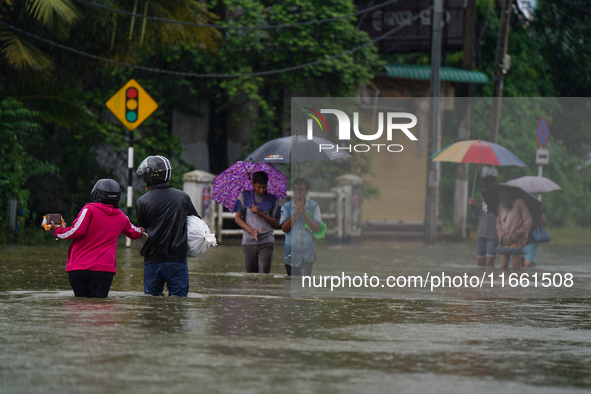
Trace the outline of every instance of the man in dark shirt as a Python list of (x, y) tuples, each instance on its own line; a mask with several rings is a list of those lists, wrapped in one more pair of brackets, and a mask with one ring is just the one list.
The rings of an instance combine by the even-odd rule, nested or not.
[[(471, 207), (473, 212), (479, 217), (478, 224), (477, 259), (477, 266), (495, 267), (496, 249), (498, 245), (496, 226), (496, 218), (498, 217), (490, 212), (482, 196), (480, 196), (477, 204), (474, 197), (469, 198), (468, 202)], [(488, 189), (493, 184), (497, 182), (497, 170), (493, 167), (484, 166), (482, 170), (482, 182), (484, 190)]]
[(137, 218), (140, 226), (144, 227), (149, 237), (140, 252), (144, 259), (144, 292), (153, 295), (162, 295), (165, 282), (170, 296), (186, 297), (189, 289), (188, 269), (186, 260), (187, 244), (187, 216), (199, 216), (190, 198), (185, 192), (171, 187), (168, 182), (171, 178), (172, 168), (168, 159), (162, 156), (149, 156), (138, 167), (137, 174), (141, 176), (151, 190), (137, 200)]

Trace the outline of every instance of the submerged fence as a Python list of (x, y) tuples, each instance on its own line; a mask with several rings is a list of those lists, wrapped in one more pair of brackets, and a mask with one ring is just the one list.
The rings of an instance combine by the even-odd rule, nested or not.
[[(338, 242), (351, 242), (360, 239), (361, 233), (361, 178), (351, 175), (346, 175), (337, 178), (338, 186), (334, 187), (328, 192), (309, 192), (307, 198), (315, 201), (320, 205), (322, 219), (327, 225), (327, 240)], [(193, 203), (204, 220), (216, 235), (217, 241), (221, 242), (224, 237), (241, 235), (243, 231), (234, 224), (235, 213), (227, 211), (224, 207), (211, 199), (211, 195), (213, 188), (213, 175), (203, 171), (197, 170), (183, 175), (184, 190), (191, 198)], [(283, 230), (278, 229), (274, 231), (276, 236), (284, 236)], [(287, 196), (288, 200), (294, 195), (289, 190)]]
[[(343, 206), (345, 197), (343, 193), (333, 192), (309, 192), (307, 198), (318, 202), (321, 207), (329, 207), (328, 210), (321, 210), (321, 214), (323, 222), (327, 223), (327, 236), (332, 236), (338, 238), (342, 238), (344, 221)], [(225, 210), (222, 205), (214, 202), (215, 206), (215, 212), (213, 216), (213, 223), (215, 223), (215, 229), (216, 237), (220, 243), (224, 235), (242, 235), (243, 229), (228, 228), (224, 228), (224, 219), (229, 219), (233, 220), (235, 217), (235, 213)], [(275, 236), (283, 236), (284, 234), (282, 230), (274, 230)], [(287, 191), (287, 196), (289, 200), (293, 195), (291, 191)]]

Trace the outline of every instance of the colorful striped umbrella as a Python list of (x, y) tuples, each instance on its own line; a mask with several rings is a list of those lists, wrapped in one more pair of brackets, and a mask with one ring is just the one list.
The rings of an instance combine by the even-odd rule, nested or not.
[[(434, 161), (440, 161), (460, 163), (464, 163), (483, 164), (497, 166), (511, 166), (526, 167), (526, 164), (522, 162), (519, 158), (503, 146), (491, 142), (479, 140), (471, 140), (459, 141), (446, 147), (429, 157)], [(472, 193), (473, 197), (474, 191), (476, 176), (475, 172)]]
[(526, 164), (522, 162), (519, 158), (507, 149), (500, 145), (488, 141), (484, 141), (480, 140), (469, 140), (457, 142), (448, 146), (431, 156), (432, 161), (440, 161), (460, 163), (470, 163), (491, 165), (498, 166), (511, 166), (526, 167)]

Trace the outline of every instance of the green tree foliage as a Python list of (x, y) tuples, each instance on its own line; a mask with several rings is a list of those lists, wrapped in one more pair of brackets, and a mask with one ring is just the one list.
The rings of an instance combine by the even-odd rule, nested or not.
[[(583, 99), (529, 98), (505, 97), (503, 101), (503, 109), (500, 123), (498, 143), (517, 155), (528, 166), (524, 168), (510, 166), (498, 168), (498, 182), (504, 182), (527, 175), (538, 176), (538, 166), (535, 162), (535, 152), (539, 147), (536, 137), (536, 128), (540, 119), (544, 117), (549, 120), (551, 130), (560, 129), (562, 124), (567, 124), (572, 115), (572, 108), (587, 106), (591, 104), (587, 98)], [(550, 164), (543, 167), (543, 175), (559, 184), (563, 190), (543, 194), (542, 206), (550, 226), (577, 225), (591, 225), (591, 208), (588, 203), (591, 193), (591, 178), (588, 171), (582, 170), (585, 161), (579, 156), (572, 154), (563, 142), (552, 137), (546, 147), (550, 152)], [(450, 224), (452, 220), (455, 176), (455, 163), (442, 163), (442, 212), (444, 223)], [(491, 98), (477, 98), (475, 102), (472, 123), (473, 140), (479, 137), (487, 140), (490, 123)], [(443, 147), (457, 140), (458, 119), (456, 113), (446, 113)], [(482, 187), (478, 164), (470, 164), (469, 186), (471, 191), (476, 174), (475, 198), (479, 197)], [(477, 220), (475, 215), (469, 214), (469, 220), (475, 224)], [(457, 105), (465, 105), (465, 101), (458, 99)]]
[[(588, 131), (590, 101), (586, 99), (556, 101), (550, 98), (556, 96), (571, 97), (588, 95), (591, 79), (586, 71), (589, 67), (588, 59), (591, 47), (584, 33), (591, 23), (588, 0), (561, 0), (557, 2), (542, 0), (537, 2), (533, 23), (527, 23), (516, 13), (512, 13), (508, 52), (511, 57), (511, 67), (504, 80), (502, 111), (498, 142), (514, 153), (527, 164), (527, 168), (499, 167), (499, 183), (525, 175), (537, 175), (538, 167), (535, 163), (535, 152), (538, 147), (535, 133), (538, 121), (543, 117), (550, 121), (551, 138), (547, 147), (550, 151), (550, 165), (544, 167), (544, 175), (562, 186), (564, 190), (543, 194), (543, 209), (550, 225), (590, 225), (591, 209), (587, 202), (591, 197), (591, 181), (588, 171), (579, 171), (584, 165), (582, 156), (591, 150), (591, 135)], [(481, 97), (488, 97), (492, 95), (494, 84), (494, 62), (499, 31), (500, 4), (489, 0), (477, 0), (477, 33), (482, 32), (481, 40), (477, 43), (475, 56), (477, 68), (489, 75), (489, 84), (478, 87), (477, 94)], [(444, 222), (450, 224), (452, 219), (455, 172), (455, 164), (444, 163), (442, 167), (442, 192), (441, 205)], [(490, 101), (477, 101), (472, 121), (472, 138), (488, 139), (490, 123)], [(444, 132), (443, 147), (457, 140), (457, 121), (452, 114), (446, 114), (452, 121)], [(470, 189), (478, 165), (470, 165)], [(481, 190), (480, 177), (476, 176), (476, 198)], [(477, 218), (470, 213), (469, 220), (475, 224)]]
[(560, 0), (556, 1), (538, 0), (535, 15), (535, 22), (532, 26), (535, 32), (536, 46), (558, 95), (565, 97), (587, 97), (591, 88), (591, 45), (588, 34), (591, 30), (591, 0)]
[[(52, 207), (65, 207), (64, 218), (71, 221), (85, 203), (91, 200), (90, 192), (97, 179), (110, 178), (119, 180), (124, 188), (128, 179), (127, 156), (130, 132), (121, 125), (105, 106), (106, 101), (120, 89), (132, 76), (120, 70), (104, 70), (92, 90), (88, 90), (81, 95), (86, 108), (94, 114), (90, 121), (82, 125), (67, 127), (46, 126), (42, 136), (43, 144), (31, 148), (36, 155), (46, 158), (60, 168), (59, 177), (41, 178), (32, 179), (29, 186), (37, 191), (32, 197), (37, 213), (41, 214)], [(183, 149), (176, 138), (171, 135), (170, 121), (171, 107), (163, 97), (158, 98), (159, 109), (132, 133), (135, 155), (135, 166), (148, 155), (161, 154), (171, 159), (175, 170), (173, 174), (173, 186), (182, 187), (181, 174), (189, 168), (179, 159)], [(160, 80), (151, 74), (151, 79), (138, 79), (139, 83), (149, 92), (157, 97), (159, 91), (165, 90)], [(134, 184), (137, 198), (144, 189), (145, 184), (134, 175)], [(126, 204), (122, 200), (121, 207)]]
[[(350, 96), (359, 82), (369, 79), (381, 63), (374, 46), (367, 46), (361, 50), (310, 67), (258, 77), (214, 78), (194, 82), (190, 102), (206, 101), (210, 107), (210, 170), (215, 173), (221, 172), (229, 164), (225, 155), (229, 130), (248, 123), (253, 130), (251, 144), (243, 147), (245, 155), (268, 140), (289, 133), (287, 124), (290, 95), (304, 94), (314, 96)], [(187, 65), (197, 72), (213, 74), (238, 74), (262, 72), (292, 67), (328, 58), (370, 41), (366, 33), (358, 30), (355, 25), (355, 18), (346, 18), (323, 24), (275, 28), (266, 30), (240, 29), (225, 30), (223, 40), (217, 53), (209, 53), (179, 45), (178, 50), (164, 58), (172, 69), (187, 70)], [(311, 1), (289, 0), (278, 2), (255, 0), (229, 0), (224, 2), (212, 1), (208, 3), (209, 10), (221, 16), (220, 25), (243, 26), (280, 26), (335, 17), (355, 12), (355, 7), (352, 1), (333, 0), (320, 3)]]
[(9, 94), (40, 114), (43, 119), (64, 126), (80, 125), (90, 121), (90, 114), (80, 97), (83, 90), (94, 83), (104, 63), (56, 47), (39, 39), (11, 29), (11, 25), (34, 35), (92, 55), (135, 64), (144, 54), (156, 54), (171, 47), (178, 42), (208, 50), (215, 50), (221, 34), (215, 29), (176, 23), (169, 23), (132, 17), (117, 10), (185, 22), (206, 24), (215, 21), (215, 15), (208, 12), (202, 4), (196, 1), (175, 0), (125, 1), (100, 1), (95, 3), (107, 6), (115, 11), (91, 5), (87, 2), (72, 3), (66, 0), (42, 0), (24, 1), (0, 0), (0, 21), (10, 26), (0, 25), (0, 75), (4, 75), (0, 82), (0, 95)]
[[(72, 123), (72, 118), (86, 120), (86, 114), (74, 97), (72, 88), (51, 80), (54, 71), (60, 67), (42, 43), (26, 35), (17, 33), (8, 26), (0, 25), (0, 86), (0, 97), (12, 96), (47, 120), (59, 123)], [(67, 38), (70, 28), (80, 17), (80, 11), (69, 2), (61, 0), (48, 0), (20, 1), (2, 0), (0, 4), (0, 21), (16, 28), (47, 38)]]
[[(95, 180), (105, 177), (128, 178), (117, 169), (126, 167), (126, 156), (128, 135), (106, 110), (105, 103), (129, 78), (131, 73), (125, 73), (109, 64), (75, 54), (10, 28), (12, 26), (37, 36), (92, 55), (135, 64), (145, 57), (158, 58), (163, 51), (180, 41), (189, 47), (199, 48), (203, 51), (214, 51), (221, 36), (218, 30), (177, 23), (173, 24), (139, 18), (116, 12), (118, 10), (185, 22), (206, 24), (214, 22), (216, 18), (200, 2), (179, 0), (121, 1), (99, 1), (93, 3), (110, 7), (116, 11), (96, 7), (86, 2), (71, 2), (67, 0), (44, 0), (22, 1), (0, 0), (0, 21), (9, 25), (0, 25), (0, 98), (12, 96), (37, 113), (40, 130), (34, 135), (29, 134), (25, 140), (35, 142), (22, 145), (28, 155), (50, 163), (61, 172), (42, 176), (32, 168), (25, 167), (23, 171), (30, 175), (20, 191), (30, 190), (30, 202), (37, 216), (49, 210), (62, 209), (65, 217), (70, 220), (90, 197), (89, 193)], [(169, 118), (160, 110), (136, 132), (136, 155), (158, 152), (176, 157), (182, 151), (177, 141), (170, 136)]]
[[(509, 44), (507, 53), (511, 56), (511, 67), (504, 80), (503, 97), (550, 97), (555, 95), (551, 78), (547, 71), (544, 60), (540, 55), (539, 47), (533, 27), (528, 23), (514, 10), (511, 16), (511, 23), (509, 35)], [(500, 3), (492, 0), (477, 0), (477, 16), (478, 24), (475, 30), (482, 33), (481, 41), (477, 43), (475, 57), (478, 70), (486, 73), (489, 78), (489, 84), (478, 86), (478, 96), (485, 97), (492, 97), (494, 86), (494, 70), (500, 23)], [(537, 19), (533, 24), (538, 24)]]
[(24, 207), (26, 216), (28, 212), (27, 202), (29, 201), (29, 192), (25, 186), (28, 180), (34, 177), (49, 174), (57, 174), (57, 168), (49, 163), (40, 160), (30, 153), (30, 148), (41, 131), (41, 127), (35, 120), (36, 114), (24, 108), (22, 104), (12, 98), (8, 97), (0, 101), (0, 200), (2, 204), (0, 211), (0, 222), (7, 223), (8, 203), (9, 199), (17, 199)]
[[(536, 8), (534, 28), (535, 33), (534, 37), (539, 54), (544, 63), (545, 69), (557, 96), (564, 97), (588, 97), (591, 90), (591, 43), (588, 36), (591, 31), (591, 0), (562, 0), (558, 1), (540, 0)], [(584, 100), (572, 102), (571, 115), (564, 127), (557, 128), (553, 134), (556, 140), (561, 141), (569, 152), (581, 156), (591, 151), (591, 135), (588, 131), (588, 122), (585, 118), (589, 112), (588, 103)]]

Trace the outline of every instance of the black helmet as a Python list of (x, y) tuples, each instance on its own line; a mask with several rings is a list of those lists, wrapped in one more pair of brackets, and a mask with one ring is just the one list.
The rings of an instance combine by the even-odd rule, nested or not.
[(115, 181), (111, 179), (102, 179), (96, 182), (91, 192), (94, 202), (98, 202), (106, 204), (110, 204), (117, 208), (119, 203), (121, 195), (121, 189), (119, 184)]
[(148, 156), (139, 166), (136, 173), (141, 176), (148, 186), (151, 186), (160, 183), (167, 182), (171, 179), (172, 171), (172, 167), (169, 160), (163, 156)]

